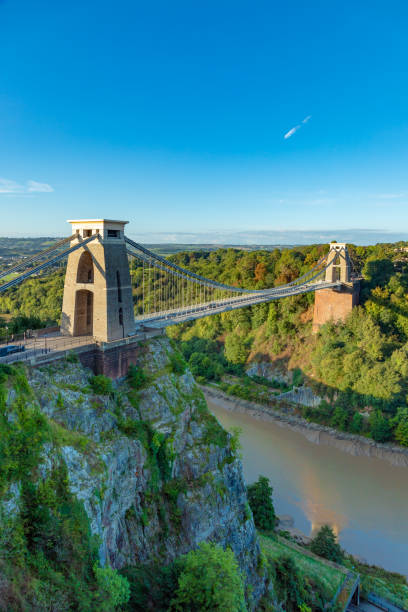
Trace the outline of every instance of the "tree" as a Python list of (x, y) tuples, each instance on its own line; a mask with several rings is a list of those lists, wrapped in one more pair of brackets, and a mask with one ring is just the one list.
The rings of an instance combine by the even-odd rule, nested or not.
[(391, 428), (388, 421), (378, 409), (370, 415), (370, 430), (371, 436), (375, 441), (380, 442), (384, 442), (388, 441), (391, 437), (392, 433)]
[(105, 612), (110, 612), (120, 607), (120, 608), (129, 601), (130, 593), (129, 581), (124, 576), (120, 575), (117, 571), (109, 567), (102, 568), (95, 565), (94, 570), (95, 576), (99, 589), (97, 596), (98, 602), (98, 610)]
[(350, 428), (351, 433), (359, 434), (361, 433), (363, 425), (363, 417), (359, 412), (355, 412), (351, 421)]
[(364, 266), (363, 271), (363, 275), (367, 280), (370, 283), (371, 287), (384, 286), (392, 275), (394, 271), (394, 267), (392, 261), (389, 259), (379, 259), (374, 256), (367, 260)]
[(408, 446), (408, 409), (405, 409), (398, 415), (399, 421), (395, 430), (395, 438), (397, 442), (404, 446)]
[(230, 549), (224, 551), (221, 546), (212, 543), (204, 542), (197, 549), (192, 551), (185, 556), (185, 564), (178, 581), (178, 588), (168, 610), (175, 612), (190, 611), (188, 612), (214, 611), (243, 612), (247, 610), (245, 602), (243, 582), (239, 570), (237, 562), (233, 553)]
[(269, 479), (261, 475), (258, 480), (258, 481), (248, 486), (247, 491), (249, 504), (253, 514), (255, 524), (257, 528), (268, 531), (273, 530), (275, 526), (276, 518), (272, 500), (272, 494), (273, 490), (269, 483)]
[(256, 265), (254, 273), (255, 281), (258, 282), (262, 282), (265, 280), (267, 272), (267, 268), (265, 264), (266, 263), (260, 262)]
[(310, 547), (312, 552), (320, 556), (337, 563), (341, 563), (343, 559), (343, 554), (341, 548), (336, 539), (336, 537), (331, 527), (327, 525), (323, 525), (312, 541)]
[(347, 426), (349, 415), (347, 411), (341, 406), (336, 406), (336, 407), (331, 420), (331, 425), (343, 431), (347, 431)]
[(246, 361), (248, 354), (248, 350), (245, 344), (244, 338), (233, 332), (227, 336), (225, 343), (225, 355), (228, 361), (232, 363), (238, 364), (242, 364)]

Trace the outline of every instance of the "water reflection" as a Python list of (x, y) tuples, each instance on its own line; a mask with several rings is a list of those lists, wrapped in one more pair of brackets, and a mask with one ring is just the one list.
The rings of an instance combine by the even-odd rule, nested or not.
[(294, 517), (296, 527), (309, 535), (323, 524), (330, 524), (338, 535), (341, 545), (350, 552), (389, 569), (408, 574), (408, 468), (394, 467), (382, 460), (351, 456), (332, 447), (313, 444), (300, 434), (271, 422), (258, 420), (248, 415), (230, 412), (209, 402), (209, 407), (226, 428), (237, 426), (243, 430), (241, 436), (244, 474), (247, 481), (252, 482), (261, 474), (270, 478), (274, 491), (275, 506), (279, 514), (288, 514)]

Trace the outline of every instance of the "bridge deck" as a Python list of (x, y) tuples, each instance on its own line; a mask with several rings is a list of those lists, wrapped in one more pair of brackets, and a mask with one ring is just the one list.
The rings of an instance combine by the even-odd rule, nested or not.
[(104, 350), (117, 346), (129, 344), (133, 342), (142, 341), (156, 336), (161, 334), (162, 330), (155, 327), (142, 326), (138, 328), (136, 334), (123, 339), (117, 340), (110, 342), (97, 342), (93, 336), (79, 336), (75, 337), (64, 335), (60, 333), (55, 333), (39, 338), (32, 338), (14, 343), (0, 345), (0, 348), (15, 346), (23, 348), (18, 352), (13, 352), (5, 356), (0, 356), (0, 364), (9, 364), (17, 362), (24, 362), (33, 365), (39, 365), (63, 357), (72, 351), (78, 352), (86, 350), (94, 346), (98, 346)]
[(341, 289), (342, 283), (338, 282), (333, 282), (319, 281), (313, 283), (301, 285), (283, 289), (276, 288), (260, 294), (246, 294), (236, 297), (228, 298), (198, 305), (188, 306), (182, 308), (153, 313), (135, 317), (136, 324), (148, 323), (158, 327), (165, 327), (182, 322), (192, 321), (207, 316), (221, 313), (244, 307), (268, 302), (286, 297), (327, 289)]

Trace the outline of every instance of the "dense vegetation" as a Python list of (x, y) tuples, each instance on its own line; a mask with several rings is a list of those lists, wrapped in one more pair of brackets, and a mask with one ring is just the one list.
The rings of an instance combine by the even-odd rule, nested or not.
[[(60, 441), (58, 432), (36, 406), (23, 367), (0, 366), (0, 610), (99, 610), (111, 612), (129, 600), (129, 586), (127, 580), (109, 567), (100, 567), (98, 557), (98, 542), (91, 536), (89, 522), (82, 504), (69, 492), (66, 467), (59, 453)], [(53, 449), (52, 466), (43, 478), (38, 477), (41, 469), (44, 473), (44, 444)], [(9, 388), (14, 390), (14, 399), (11, 405), (6, 405), (6, 393)], [(12, 509), (19, 507), (19, 512)]]
[[(260, 401), (289, 388), (278, 381), (271, 382), (247, 377), (245, 372), (248, 362), (256, 360), (276, 362), (296, 372), (295, 386), (304, 378), (324, 400), (318, 408), (304, 408), (301, 413), (308, 419), (346, 431), (370, 436), (381, 443), (388, 440), (408, 447), (408, 299), (408, 257), (405, 242), (365, 247), (351, 247), (352, 256), (364, 277), (361, 287), (361, 304), (344, 323), (327, 323), (315, 337), (311, 333), (313, 294), (307, 294), (205, 318), (189, 324), (180, 324), (169, 329), (169, 335), (176, 339), (191, 369), (200, 382), (208, 381), (218, 383), (229, 393)], [(233, 249), (220, 249), (216, 251), (182, 252), (171, 256), (174, 261), (197, 273), (229, 284), (260, 289), (289, 282), (308, 270), (328, 248), (318, 245), (281, 250), (241, 251)], [(48, 277), (31, 279), (0, 298), (0, 312), (12, 317), (7, 327), (20, 331), (26, 325), (21, 317), (36, 317), (30, 327), (59, 320), (63, 286), (63, 272), (57, 272)], [(140, 296), (141, 267), (132, 261), (135, 300)], [(0, 337), (6, 334), (4, 320), (0, 325)]]
[[(224, 390), (248, 399), (262, 400), (269, 381), (249, 381), (243, 371), (250, 360), (274, 361), (299, 372), (324, 400), (317, 409), (304, 408), (302, 413), (306, 418), (346, 431), (368, 435), (378, 442), (393, 441), (408, 447), (408, 410), (407, 406), (408, 380), (408, 258), (401, 244), (351, 248), (353, 258), (361, 269), (364, 279), (361, 284), (361, 304), (344, 323), (327, 323), (316, 336), (311, 334), (313, 294), (308, 294), (219, 315), (171, 328), (168, 332), (179, 341), (181, 349), (195, 374), (204, 380), (216, 382), (224, 381)], [(198, 273), (252, 288), (261, 288), (293, 280), (311, 266), (322, 254), (324, 247), (304, 247), (285, 251), (246, 253), (224, 250), (212, 254), (176, 255), (180, 262)], [(238, 380), (231, 380), (231, 373), (239, 376)]]

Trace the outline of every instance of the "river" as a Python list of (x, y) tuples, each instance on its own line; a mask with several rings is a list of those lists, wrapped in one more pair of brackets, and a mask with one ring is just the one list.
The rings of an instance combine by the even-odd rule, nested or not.
[(241, 429), (242, 456), (245, 480), (250, 484), (261, 474), (269, 478), (274, 489), (273, 498), (277, 515), (289, 514), (294, 518), (296, 528), (309, 535), (320, 526), (326, 523), (332, 526), (345, 550), (373, 564), (408, 575), (408, 468), (392, 466), (384, 460), (366, 457), (355, 457), (330, 446), (314, 444), (299, 433), (270, 421), (258, 420), (250, 415), (229, 411), (217, 405), (212, 401), (208, 401), (209, 408), (225, 428), (237, 427)]

